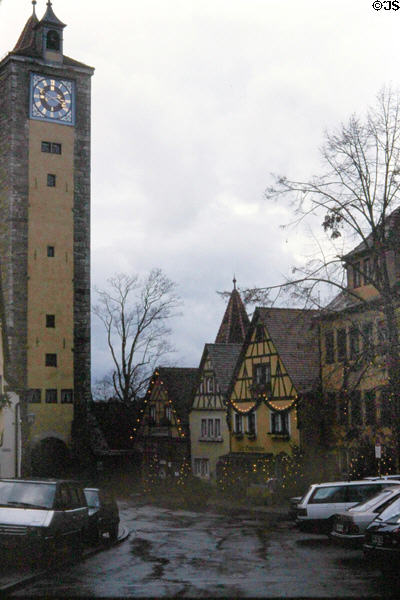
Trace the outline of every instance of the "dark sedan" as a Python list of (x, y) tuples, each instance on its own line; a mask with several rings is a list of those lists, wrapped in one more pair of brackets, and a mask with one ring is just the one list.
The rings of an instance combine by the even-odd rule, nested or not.
[(86, 498), (89, 511), (89, 520), (88, 539), (90, 543), (95, 544), (105, 540), (105, 535), (108, 541), (112, 542), (118, 539), (119, 521), (119, 512), (117, 504), (112, 495), (106, 491), (100, 488), (85, 488), (84, 491)]
[(400, 509), (383, 521), (376, 520), (372, 522), (366, 531), (363, 549), (366, 558), (374, 561), (383, 572), (386, 573), (397, 571), (400, 566)]

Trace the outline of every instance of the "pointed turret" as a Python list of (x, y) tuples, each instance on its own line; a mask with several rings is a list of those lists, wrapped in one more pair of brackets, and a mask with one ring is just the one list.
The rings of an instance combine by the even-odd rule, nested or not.
[(52, 4), (50, 0), (48, 0), (46, 12), (37, 27), (39, 42), (39, 44), (41, 40), (43, 56), (46, 61), (55, 62), (62, 62), (63, 54), (63, 29), (67, 26), (57, 18), (52, 8)]
[(66, 25), (59, 20), (55, 14), (52, 8), (52, 1), (48, 0), (47, 5), (46, 13), (45, 14), (41, 20), (40, 23), (52, 27), (59, 28), (63, 29)]
[(229, 301), (215, 341), (215, 343), (241, 343), (244, 341), (250, 322), (240, 295), (236, 288), (236, 280), (234, 277), (233, 281), (234, 287), (231, 293)]
[(35, 10), (36, 0), (33, 0), (33, 13), (29, 18), (21, 34), (13, 51), (14, 53), (20, 51), (26, 51), (29, 55), (33, 50), (36, 54), (35, 34), (36, 35), (35, 31), (39, 22)]

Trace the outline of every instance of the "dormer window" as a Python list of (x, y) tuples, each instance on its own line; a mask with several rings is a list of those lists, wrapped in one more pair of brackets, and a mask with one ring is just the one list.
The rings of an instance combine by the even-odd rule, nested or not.
[(47, 34), (46, 39), (46, 49), (50, 50), (59, 51), (60, 51), (60, 36), (58, 32), (54, 30), (50, 30)]

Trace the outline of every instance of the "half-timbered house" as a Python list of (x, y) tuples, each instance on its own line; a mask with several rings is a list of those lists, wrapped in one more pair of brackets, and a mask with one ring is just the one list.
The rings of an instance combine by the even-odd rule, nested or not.
[(206, 344), (200, 364), (199, 369), (201, 375), (190, 414), (189, 418), (190, 424), (192, 472), (196, 476), (214, 483), (216, 479), (216, 465), (219, 457), (229, 452), (230, 448), (230, 436), (227, 421), (227, 415), (226, 394), (235, 365), (241, 350), (242, 344)]
[(185, 471), (190, 471), (190, 448), (189, 411), (192, 401), (198, 376), (198, 368), (159, 367), (153, 374), (145, 397), (142, 416), (136, 434), (137, 446), (143, 454), (143, 475), (151, 477), (170, 478), (178, 477)]
[(227, 421), (227, 412), (226, 395), (236, 362), (240, 353), (250, 322), (234, 280), (234, 285), (214, 344), (205, 344), (199, 368), (200, 376), (189, 418), (190, 422), (192, 471), (194, 475), (215, 484), (216, 478), (216, 465), (219, 457), (229, 452), (230, 446), (230, 436)]
[(261, 483), (270, 478), (288, 476), (287, 464), (295, 449), (300, 446), (301, 438), (298, 423), (298, 401), (303, 401), (319, 387), (319, 362), (318, 329), (314, 324), (315, 311), (279, 308), (256, 308), (251, 324), (234, 372), (228, 392), (228, 421), (231, 433), (230, 453), (221, 458), (218, 464), (218, 481), (234, 483), (239, 481), (245, 485), (250, 482)]

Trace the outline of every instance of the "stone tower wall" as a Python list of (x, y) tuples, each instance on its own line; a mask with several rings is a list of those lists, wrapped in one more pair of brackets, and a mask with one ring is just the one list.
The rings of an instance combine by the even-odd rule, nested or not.
[(27, 258), (28, 226), (28, 130), (29, 74), (23, 62), (10, 60), (0, 65), (0, 252), (2, 287), (4, 298), (5, 323), (9, 346), (10, 361), (6, 364), (5, 378), (21, 391), (26, 388), (27, 315)]

